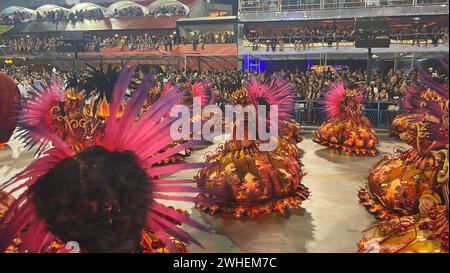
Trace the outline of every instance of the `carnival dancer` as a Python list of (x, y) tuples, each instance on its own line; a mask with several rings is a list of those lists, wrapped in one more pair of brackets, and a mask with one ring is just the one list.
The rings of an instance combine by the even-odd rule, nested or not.
[[(400, 134), (401, 139), (412, 147), (408, 149), (404, 148), (396, 148), (393, 154), (387, 154), (378, 162), (370, 168), (368, 178), (368, 186), (360, 190), (359, 195), (361, 202), (369, 211), (381, 219), (395, 217), (403, 215), (414, 215), (419, 213), (420, 200), (426, 200), (421, 197), (427, 196), (440, 203), (439, 194), (435, 193), (435, 179), (438, 167), (442, 162), (431, 152), (434, 148), (431, 144), (433, 143), (430, 129), (427, 120), (430, 116), (426, 111), (425, 107), (421, 106), (420, 102), (424, 101), (431, 106), (445, 109), (447, 98), (442, 95), (443, 91), (436, 91), (420, 84), (416, 84), (409, 89), (407, 94), (408, 100), (407, 104), (411, 105), (409, 112), (409, 118), (408, 122), (412, 126)], [(429, 81), (422, 75), (422, 79), (426, 82)]]
[(420, 82), (409, 91), (415, 93), (409, 101), (413, 107), (413, 114), (420, 114), (418, 118), (410, 121), (414, 126), (415, 139), (411, 142), (414, 147), (407, 151), (403, 151), (385, 158), (373, 167), (369, 176), (369, 188), (359, 193), (364, 205), (381, 220), (378, 224), (367, 229), (359, 245), (359, 252), (448, 252), (448, 216), (449, 146), (448, 142), (449, 122), (449, 99), (448, 89), (428, 78), (425, 73), (421, 71)]
[[(250, 138), (248, 129), (249, 119), (245, 117), (233, 123), (232, 132), (232, 139), (219, 146), (215, 154), (206, 154), (206, 161), (215, 164), (200, 171), (198, 177), (198, 184), (201, 189), (218, 189), (223, 191), (219, 194), (207, 193), (200, 193), (197, 197), (221, 202), (219, 203), (196, 202), (196, 208), (213, 214), (219, 213), (236, 217), (247, 216), (254, 217), (260, 214), (275, 212), (284, 214), (290, 209), (299, 208), (304, 200), (308, 198), (310, 192), (301, 182), (304, 175), (298, 160), (291, 155), (280, 149), (261, 151), (262, 140), (258, 138), (254, 139)], [(278, 105), (278, 117), (280, 121), (290, 120), (295, 98), (295, 86), (279, 78), (275, 78), (269, 82), (261, 83), (253, 78), (243, 89), (235, 91), (232, 95), (233, 104), (241, 106), (248, 106), (252, 105), (257, 109), (262, 106)], [(244, 130), (243, 139), (236, 139), (239, 123), (244, 123)], [(258, 123), (258, 127), (267, 125)]]
[[(161, 153), (157, 153), (171, 143), (170, 128), (176, 119), (168, 116), (170, 110), (185, 93), (176, 89), (163, 96), (143, 115), (139, 116), (140, 111), (151, 87), (151, 75), (147, 76), (127, 102), (122, 115), (117, 116), (134, 72), (130, 67), (125, 67), (121, 72), (112, 93), (108, 116), (105, 120), (104, 132), (98, 140), (80, 151), (72, 149), (58, 134), (51, 131), (48, 126), (48, 114), (38, 111), (34, 108), (29, 108), (20, 125), (29, 132), (29, 142), (49, 144), (42, 151), (39, 157), (10, 181), (0, 186), (1, 196), (1, 204), (7, 204), (9, 208), (1, 217), (0, 230), (0, 252), (71, 252), (74, 245), (79, 245), (81, 252), (185, 252), (187, 244), (200, 243), (177, 225), (186, 224), (205, 231), (206, 229), (183, 212), (161, 204), (157, 200), (195, 201), (199, 199), (179, 194), (202, 191), (190, 186), (191, 180), (165, 179), (163, 175), (188, 169), (205, 167), (204, 163), (184, 163), (161, 167), (155, 167), (156, 163), (182, 150), (192, 147), (196, 142), (190, 141)], [(41, 92), (35, 99), (45, 105), (46, 101), (52, 100), (56, 91), (49, 87)]]
[(376, 156), (378, 153), (376, 146), (379, 142), (370, 122), (363, 114), (361, 109), (363, 100), (363, 96), (362, 91), (358, 89), (346, 88), (343, 83), (335, 83), (325, 95), (325, 103), (326, 109), (329, 119), (323, 123), (320, 127), (314, 134), (313, 141), (320, 144), (334, 149), (340, 152), (365, 156)]
[(415, 125), (412, 121), (416, 120), (423, 116), (424, 114), (423, 110), (414, 109), (410, 101), (411, 101), (417, 92), (423, 92), (422, 88), (411, 88), (406, 92), (402, 101), (402, 105), (403, 113), (394, 118), (393, 122), (392, 120), (390, 135), (404, 140), (409, 137), (409, 133), (415, 129)]

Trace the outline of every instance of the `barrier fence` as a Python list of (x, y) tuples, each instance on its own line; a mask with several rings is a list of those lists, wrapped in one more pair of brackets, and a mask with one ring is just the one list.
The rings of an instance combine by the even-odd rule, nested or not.
[[(355, 40), (359, 37), (356, 35), (348, 35), (344, 36), (338, 35), (306, 35), (298, 36), (294, 35), (289, 37), (278, 36), (268, 37), (263, 36), (259, 37), (244, 37), (244, 46), (248, 47), (252, 46), (254, 50), (269, 45), (272, 43), (275, 38), (278, 46), (282, 39), (284, 47), (293, 46), (296, 48), (318, 46), (318, 47), (333, 46), (355, 46)], [(437, 32), (433, 33), (398, 34), (392, 34), (388, 35), (392, 44), (397, 44), (404, 45), (402, 44), (417, 46), (423, 45), (427, 46), (429, 45), (448, 44), (448, 32)]]
[[(371, 122), (373, 127), (376, 128), (385, 129), (390, 128), (393, 119), (401, 113), (401, 109), (399, 108), (397, 103), (376, 101), (372, 101), (364, 103), (363, 113)], [(296, 102), (295, 115), (297, 122), (302, 125), (316, 126), (320, 126), (323, 122), (327, 120), (327, 117), (324, 106), (322, 101), (308, 101), (300, 100)]]

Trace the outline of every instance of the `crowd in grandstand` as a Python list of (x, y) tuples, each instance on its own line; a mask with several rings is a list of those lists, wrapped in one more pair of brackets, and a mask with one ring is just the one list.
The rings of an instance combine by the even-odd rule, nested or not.
[(17, 11), (17, 12), (10, 14), (0, 14), (0, 24), (5, 25), (13, 25), (26, 21), (31, 20), (33, 17), (33, 15), (28, 13), (24, 12)]
[(42, 14), (39, 12), (36, 13), (36, 20), (40, 21), (45, 20), (62, 20), (66, 18), (66, 14), (64, 10), (60, 9), (62, 10), (51, 10)]
[(70, 12), (67, 16), (66, 20), (67, 19), (72, 22), (78, 21), (91, 20), (102, 20), (104, 17), (104, 13), (102, 9), (98, 8), (99, 9), (82, 10), (78, 10), (74, 12)]
[[(176, 35), (170, 34), (151, 34), (147, 33), (140, 35), (129, 35), (93, 36), (91, 41), (81, 48), (82, 51), (94, 52), (98, 52), (104, 49), (111, 49), (115, 48), (121, 51), (139, 51), (160, 50), (171, 51), (174, 44), (192, 44), (193, 49), (197, 50), (199, 46), (203, 49), (207, 44), (215, 44), (234, 43), (235, 39), (233, 34), (228, 32), (220, 33), (214, 33), (211, 31), (207, 32), (196, 32), (190, 37), (180, 37), (178, 42)], [(57, 45), (62, 45), (62, 41), (61, 37), (33, 37), (28, 36), (24, 37), (8, 37), (0, 38), (0, 46), (5, 46), (10, 48), (14, 53), (23, 54), (39, 54), (41, 53), (55, 51)]]
[(400, 43), (404, 43), (408, 40), (412, 40), (412, 44), (418, 46), (422, 44), (428, 47), (428, 44), (432, 44), (433, 46), (437, 46), (440, 41), (444, 44), (448, 44), (449, 38), (449, 29), (448, 25), (442, 26), (432, 25), (428, 25), (424, 24), (422, 25), (414, 25), (410, 27), (396, 28), (392, 28), (390, 35), (391, 39), (399, 41)]
[(99, 51), (103, 49), (109, 49), (116, 48), (122, 51), (126, 50), (133, 51), (138, 51), (159, 50), (161, 46), (164, 46), (165, 51), (172, 50), (172, 45), (177, 43), (173, 35), (155, 35), (143, 34), (145, 35), (127, 36), (120, 36), (118, 35), (101, 37), (103, 36), (94, 36), (93, 41), (88, 43), (85, 47), (85, 50), (90, 51)]
[(254, 30), (247, 33), (246, 37), (252, 44), (253, 50), (258, 50), (261, 45), (265, 45), (267, 51), (271, 50), (275, 51), (278, 46), (280, 51), (283, 51), (285, 44), (293, 44), (296, 50), (304, 49), (309, 47), (318, 42), (324, 45), (327, 44), (331, 46), (331, 43), (335, 42), (338, 48), (340, 42), (352, 40), (353, 27), (341, 27), (339, 28), (330, 26), (320, 27), (312, 27), (306, 26), (298, 29), (288, 29), (284, 31), (264, 30)]
[[(266, 51), (275, 51), (277, 49), (282, 52), (287, 44), (293, 45), (295, 50), (305, 49), (314, 46), (333, 46), (333, 43), (338, 48), (341, 43), (355, 41), (354, 27), (338, 27), (329, 25), (314, 27), (310, 26), (306, 26), (299, 28), (283, 30), (279, 31), (267, 29), (254, 29), (247, 32), (245, 38), (252, 44), (252, 49), (256, 51), (261, 47), (265, 47)], [(444, 26), (430, 25), (422, 24), (424, 25), (413, 25), (409, 27), (397, 28), (392, 28), (389, 37), (393, 40), (399, 43), (405, 43), (412, 40), (412, 46), (426, 46), (430, 45), (437, 46), (439, 43), (448, 44), (448, 40), (449, 30), (448, 25)]]
[(54, 51), (59, 42), (59, 38), (53, 37), (39, 37), (33, 38), (29, 36), (24, 37), (16, 38), (0, 38), (0, 46), (5, 46), (11, 49), (13, 52), (21, 54), (31, 54), (42, 53), (50, 51)]
[(203, 50), (205, 44), (216, 44), (231, 43), (235, 43), (235, 36), (231, 33), (228, 32), (216, 34), (211, 31), (207, 32), (195, 32), (190, 39), (190, 41), (186, 38), (185, 37), (181, 37), (181, 42), (182, 44), (191, 43), (193, 47), (193, 50), (197, 50), (199, 44)]
[(103, 36), (97, 36), (93, 37), (93, 41), (87, 44), (85, 48), (88, 51), (99, 51), (102, 49), (107, 49), (116, 48), (122, 51), (126, 50), (133, 51), (139, 51), (160, 50), (163, 46), (165, 51), (171, 51), (173, 45), (178, 44), (186, 45), (187, 44), (192, 44), (194, 50), (196, 50), (200, 44), (202, 49), (204, 48), (206, 44), (216, 44), (231, 43), (235, 42), (233, 34), (227, 32), (223, 33), (203, 32), (198, 33), (196, 32), (189, 38), (182, 36), (178, 42), (175, 35), (161, 35), (149, 34), (125, 36), (118, 36), (120, 35), (101, 37)]
[(179, 5), (164, 5), (152, 11), (150, 11), (149, 15), (156, 16), (171, 16), (182, 15), (186, 15), (186, 10), (183, 6)]
[(136, 16), (144, 16), (145, 14), (142, 8), (141, 8), (137, 6), (132, 6), (128, 7), (120, 9), (115, 9), (113, 15), (115, 17), (125, 16), (129, 17)]
[[(268, 77), (280, 76), (287, 79), (296, 85), (298, 93), (298, 99), (313, 102), (322, 100), (324, 94), (328, 88), (336, 81), (345, 81), (352, 86), (362, 88), (365, 92), (367, 101), (388, 102), (398, 106), (400, 102), (411, 83), (417, 79), (417, 74), (414, 69), (409, 73), (399, 70), (395, 71), (391, 69), (385, 73), (374, 71), (371, 82), (366, 82), (366, 71), (360, 70), (351, 70), (344, 67), (340, 67), (334, 70), (329, 68), (319, 72), (312, 69), (308, 69), (304, 71), (279, 71), (269, 76), (265, 73), (257, 74), (259, 73), (249, 71), (227, 70), (218, 71), (212, 70), (201, 72), (196, 71), (184, 72), (176, 70), (154, 73), (156, 80), (161, 88), (168, 82), (175, 84), (190, 81), (194, 82), (201, 79), (210, 81), (217, 95), (221, 96), (226, 101), (230, 96), (231, 92), (240, 88), (244, 82), (252, 77), (256, 77), (265, 81)], [(41, 68), (26, 66), (7, 66), (1, 69), (16, 79), (21, 90), (26, 90), (38, 82), (48, 83), (52, 75), (56, 70), (51, 71), (50, 67)], [(436, 70), (428, 70), (431, 76), (438, 79), (448, 86), (448, 73), (441, 74)], [(62, 72), (56, 72), (56, 76), (61, 80), (65, 80), (70, 75)], [(137, 75), (143, 76), (143, 72)]]

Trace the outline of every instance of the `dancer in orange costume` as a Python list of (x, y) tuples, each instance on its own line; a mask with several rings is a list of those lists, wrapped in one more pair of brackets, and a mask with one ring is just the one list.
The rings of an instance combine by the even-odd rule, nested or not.
[(331, 87), (331, 88), (325, 96), (325, 101), (326, 109), (329, 119), (323, 123), (319, 129), (314, 133), (313, 141), (322, 145), (335, 149), (340, 152), (366, 156), (375, 156), (379, 153), (375, 147), (379, 142), (370, 122), (363, 114), (361, 109), (363, 98), (361, 91), (357, 89), (346, 89), (343, 83), (338, 83)]
[[(260, 140), (251, 140), (246, 137), (242, 140), (236, 140), (233, 132), (233, 139), (219, 146), (215, 154), (208, 154), (206, 158), (207, 162), (215, 163), (214, 166), (202, 169), (198, 176), (198, 184), (201, 189), (219, 190), (219, 193), (202, 193), (197, 197), (220, 202), (216, 203), (197, 202), (196, 207), (212, 214), (219, 213), (236, 217), (248, 216), (252, 217), (273, 212), (285, 214), (289, 209), (295, 209), (300, 207), (303, 201), (309, 197), (309, 191), (301, 182), (304, 175), (297, 154), (291, 154), (289, 149), (282, 149), (278, 148), (272, 151), (260, 151)], [(291, 120), (291, 112), (294, 105), (295, 87), (284, 80), (276, 78), (266, 83), (260, 83), (254, 78), (246, 85), (244, 89), (235, 91), (232, 96), (233, 104), (242, 106), (253, 105), (257, 108), (261, 105), (278, 105), (278, 116), (279, 121)], [(249, 123), (245, 118), (240, 122)]]
[[(409, 90), (411, 94), (409, 101), (413, 107), (412, 114), (418, 114), (416, 119), (409, 120), (413, 127), (401, 135), (403, 139), (414, 147), (408, 151), (402, 150), (391, 156), (386, 156), (370, 170), (369, 179), (369, 187), (360, 191), (360, 197), (363, 204), (380, 219), (380, 223), (366, 230), (364, 236), (359, 245), (359, 252), (448, 252), (448, 238), (449, 234), (448, 217), (449, 193), (448, 189), (449, 175), (449, 145), (448, 141), (449, 123), (449, 111), (448, 89), (429, 79), (425, 73), (421, 71), (420, 82)], [(404, 138), (405, 133), (416, 136)]]

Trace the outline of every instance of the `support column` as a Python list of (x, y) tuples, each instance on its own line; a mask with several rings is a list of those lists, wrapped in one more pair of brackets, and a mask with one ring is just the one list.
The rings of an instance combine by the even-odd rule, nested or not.
[(395, 73), (398, 69), (398, 63), (397, 52), (394, 52), (394, 71)]
[(368, 49), (367, 64), (367, 79), (366, 79), (368, 83), (370, 83), (372, 78), (372, 73), (373, 59), (372, 48), (369, 47)]

